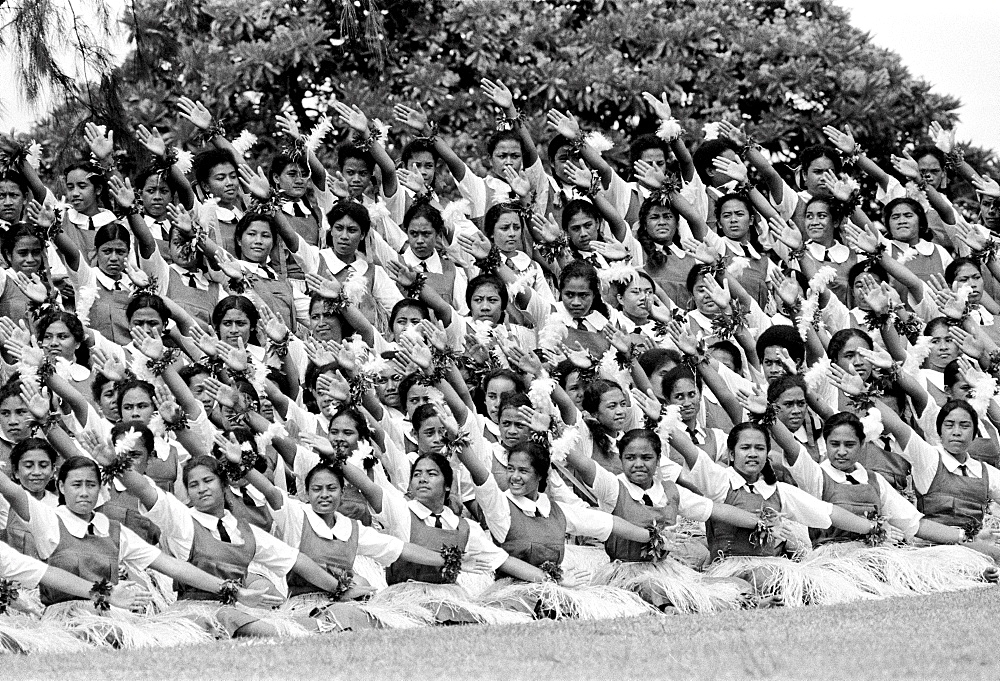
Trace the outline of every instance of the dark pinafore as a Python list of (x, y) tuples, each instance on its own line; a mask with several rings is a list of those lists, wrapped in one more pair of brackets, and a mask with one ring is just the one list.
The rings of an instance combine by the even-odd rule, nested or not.
[[(756, 546), (749, 541), (752, 530), (733, 526), (711, 518), (706, 524), (708, 545), (712, 560), (717, 560), (721, 556), (778, 556), (784, 552), (784, 544), (776, 545)], [(779, 512), (781, 511), (781, 502), (777, 491), (768, 499), (764, 499), (760, 494), (752, 493), (741, 487), (740, 489), (730, 490), (725, 499), (725, 503), (757, 515), (763, 507), (767, 507)]]
[[(319, 223), (313, 215), (290, 215), (284, 211), (285, 218), (298, 236), (311, 246), (318, 247), (319, 243), (320, 229)], [(276, 257), (274, 261), (278, 263), (277, 269), (290, 279), (304, 280), (305, 276), (301, 266), (283, 243), (276, 244)]]
[(539, 515), (530, 518), (512, 501), (508, 499), (510, 510), (510, 527), (501, 546), (510, 556), (524, 561), (538, 568), (545, 562), (552, 562), (557, 565), (561, 564), (564, 556), (567, 524), (565, 516), (557, 503), (551, 502), (551, 509), (548, 519)]
[(198, 321), (211, 326), (211, 313), (221, 297), (221, 285), (211, 280), (206, 291), (190, 286), (182, 274), (170, 267), (168, 277), (167, 297), (182, 307)]
[[(675, 525), (679, 501), (679, 496), (675, 483), (664, 479), (663, 484), (667, 496), (665, 508), (654, 508), (637, 501), (631, 496), (623, 483), (619, 481), (618, 499), (612, 514), (642, 528), (664, 522), (669, 526)], [(641, 554), (645, 544), (610, 535), (604, 544), (606, 553), (613, 560), (636, 562), (646, 561)]]
[(427, 284), (431, 286), (449, 305), (456, 306), (454, 299), (454, 288), (457, 275), (457, 270), (454, 264), (449, 260), (441, 256), (442, 274), (430, 272), (426, 272)]
[(898, 454), (887, 450), (874, 442), (866, 442), (864, 451), (865, 455), (863, 466), (870, 472), (876, 472), (883, 476), (893, 487), (896, 491), (903, 492), (907, 489), (907, 482), (911, 469), (911, 464)]
[(166, 460), (161, 459), (155, 455), (149, 457), (147, 462), (146, 475), (152, 479), (159, 488), (169, 493), (173, 493), (176, 483), (178, 468), (178, 455), (175, 447), (168, 444), (169, 450), (168, 456)]
[(691, 257), (678, 258), (671, 250), (665, 250), (665, 261), (657, 267), (647, 260), (645, 270), (663, 290), (676, 306), (684, 310), (688, 309), (692, 299), (691, 294), (687, 288), (687, 277), (689, 273), (698, 262), (695, 258)]
[[(105, 580), (112, 584), (118, 583), (120, 548), (120, 523), (109, 519), (109, 532), (107, 537), (100, 537), (94, 534), (85, 534), (83, 538), (73, 537), (59, 518), (59, 543), (46, 561), (48, 565), (62, 569), (90, 582)], [(80, 598), (44, 585), (40, 585), (40, 595), (42, 604), (47, 606)]]
[(260, 528), (267, 532), (271, 531), (273, 524), (273, 517), (266, 503), (259, 505), (247, 495), (238, 495), (227, 489), (226, 493), (227, 503), (231, 513), (239, 520)]
[[(187, 562), (214, 576), (224, 580), (234, 579), (242, 583), (247, 573), (248, 568), (256, 553), (256, 542), (250, 526), (244, 521), (237, 519), (237, 530), (242, 536), (244, 543), (240, 545), (224, 542), (214, 537), (211, 532), (194, 519), (192, 522), (194, 533), (191, 549)], [(178, 582), (178, 600), (218, 600), (218, 595)]]
[(989, 482), (987, 470), (983, 466), (981, 479), (949, 472), (939, 459), (937, 470), (930, 485), (924, 494), (917, 494), (917, 508), (926, 518), (951, 527), (972, 528), (981, 527), (986, 509), (989, 503)]
[(127, 492), (118, 492), (113, 485), (109, 491), (111, 498), (96, 510), (105, 515), (136, 533), (143, 541), (154, 546), (158, 545), (161, 533), (160, 529), (154, 522), (140, 514), (138, 498)]
[[(833, 504), (863, 518), (872, 512), (881, 515), (881, 501), (879, 484), (873, 472), (869, 471), (868, 484), (853, 484), (849, 482), (839, 483), (835, 481), (824, 471), (823, 476), (822, 500)], [(855, 541), (863, 539), (861, 535), (832, 527), (820, 530), (810, 528), (810, 536), (815, 545), (839, 541)]]
[(126, 316), (126, 309), (132, 295), (125, 282), (121, 281), (121, 290), (107, 290), (99, 282), (96, 287), (98, 293), (89, 312), (89, 325), (93, 330), (98, 331), (107, 339), (123, 346), (128, 345), (132, 340), (128, 322)]
[(10, 510), (8, 513), (7, 525), (0, 535), (0, 541), (4, 542), (21, 553), (33, 558), (39, 558), (36, 544), (33, 535), (27, 522), (22, 519), (17, 513)]
[[(432, 551), (439, 551), (445, 546), (457, 546), (464, 551), (468, 543), (470, 531), (468, 520), (460, 518), (457, 530), (448, 530), (429, 526), (411, 510), (411, 525), (409, 542)], [(444, 582), (439, 568), (412, 563), (400, 557), (386, 569), (386, 578), (389, 585), (410, 581), (439, 584)]]
[[(359, 528), (358, 521), (351, 520), (351, 537), (346, 541), (341, 541), (337, 539), (326, 539), (319, 536), (313, 529), (309, 520), (305, 518), (303, 524), (302, 534), (299, 545), (300, 552), (313, 560), (321, 567), (329, 573), (333, 567), (351, 573), (357, 552)], [(289, 588), (289, 595), (294, 596), (308, 593), (321, 592), (319, 588), (308, 582), (296, 573), (292, 572), (287, 577)]]

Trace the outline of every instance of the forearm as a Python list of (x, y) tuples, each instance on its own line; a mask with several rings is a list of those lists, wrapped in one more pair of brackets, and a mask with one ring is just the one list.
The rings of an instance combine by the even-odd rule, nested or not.
[(398, 189), (398, 181), (395, 164), (381, 143), (376, 141), (371, 146), (371, 154), (381, 172), (382, 180), (382, 192), (385, 197), (393, 197)]
[(711, 515), (712, 519), (732, 526), (750, 529), (756, 528), (759, 522), (759, 517), (742, 509), (723, 503), (714, 503)]
[(650, 538), (650, 534), (648, 530), (639, 527), (628, 521), (616, 516), (611, 516), (613, 522), (612, 535), (626, 540), (643, 543), (648, 542)]
[(195, 194), (192, 186), (185, 175), (175, 164), (171, 166), (169, 173), (170, 182), (174, 189), (178, 202), (187, 210), (191, 210), (194, 206), (195, 198)]
[(603, 218), (607, 221), (615, 238), (619, 241), (624, 241), (629, 231), (629, 226), (625, 219), (619, 215), (612, 204), (602, 195), (598, 193), (594, 195), (593, 200), (594, 205)]
[(919, 528), (915, 536), (921, 539), (938, 544), (956, 544), (960, 542), (964, 533), (958, 528), (946, 526), (926, 518), (922, 518), (919, 523)]
[(131, 469), (122, 473), (118, 478), (126, 488), (133, 496), (137, 497), (143, 506), (148, 509), (152, 508), (156, 503), (158, 495), (157, 488), (146, 477)]
[(46, 382), (50, 390), (62, 399), (70, 408), (76, 419), (82, 426), (86, 426), (88, 421), (89, 403), (87, 399), (71, 384), (56, 373), (53, 372), (48, 378)]
[(135, 236), (140, 257), (145, 260), (150, 258), (157, 248), (157, 244), (148, 227), (145, 220), (139, 214), (130, 214), (128, 218), (129, 227)]
[(932, 186), (928, 184), (925, 189), (928, 200), (931, 205), (941, 218), (944, 223), (948, 225), (956, 225), (956, 214), (950, 201), (939, 192)]
[(300, 552), (293, 568), (294, 572), (311, 584), (328, 593), (334, 593), (339, 589), (339, 584), (338, 580), (324, 570), (310, 558), (303, 553)]
[(784, 181), (774, 168), (770, 162), (763, 154), (759, 148), (751, 147), (746, 159), (748, 163), (757, 169), (765, 183), (772, 198), (775, 202), (780, 204), (783, 197)]
[(358, 488), (375, 514), (381, 513), (383, 509), (383, 491), (381, 487), (370, 479), (364, 471), (353, 464), (345, 463), (342, 468), (346, 481)]
[(444, 564), (444, 560), (440, 553), (432, 551), (422, 546), (406, 542), (400, 555), (402, 560), (417, 564), (435, 567), (442, 567)]
[(276, 510), (280, 510), (284, 504), (284, 497), (278, 488), (261, 473), (254, 469), (250, 469), (245, 476), (247, 481), (264, 495), (266, 501), (271, 509)]
[(527, 582), (539, 583), (546, 581), (547, 576), (541, 569), (514, 557), (509, 557), (500, 567), (498, 571), (520, 580)]
[(831, 522), (833, 526), (846, 531), (858, 534), (866, 534), (874, 528), (872, 522), (847, 511), (837, 506), (833, 506), (831, 516)]
[(209, 593), (219, 593), (224, 585), (223, 580), (204, 571), (189, 563), (177, 559), (163, 552), (150, 566), (152, 568), (169, 576), (179, 582)]

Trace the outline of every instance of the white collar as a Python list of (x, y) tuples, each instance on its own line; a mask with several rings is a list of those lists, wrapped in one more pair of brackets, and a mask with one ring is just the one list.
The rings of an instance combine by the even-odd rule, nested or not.
[(959, 465), (965, 465), (967, 469), (969, 477), (979, 478), (983, 477), (982, 463), (972, 457), (967, 455), (965, 462), (961, 463), (952, 455), (943, 449), (943, 447), (937, 447), (941, 455), (941, 460), (946, 469), (953, 474), (962, 475), (958, 471)]
[(534, 260), (523, 251), (518, 250), (510, 259), (519, 273), (528, 270)]
[(168, 266), (181, 277), (184, 284), (188, 286), (188, 279), (193, 275), (196, 286), (199, 290), (207, 290), (211, 282), (203, 271), (199, 270), (191, 270), (185, 269), (175, 263), (172, 263)]
[(416, 256), (408, 246), (403, 253), (403, 259), (405, 263), (415, 268), (419, 268), (421, 263), (425, 263), (429, 273), (442, 274), (443, 270), (442, 260), (436, 250), (426, 260), (422, 260)]
[[(749, 484), (733, 467), (728, 467), (727, 470), (729, 477), (730, 485), (733, 490), (748, 489)], [(764, 482), (763, 478), (759, 478), (757, 482), (753, 483), (754, 492), (768, 500), (776, 491), (776, 485), (771, 485)]]
[(538, 493), (538, 499), (534, 501), (525, 496), (518, 497), (513, 495), (509, 489), (504, 493), (510, 501), (529, 517), (541, 516), (548, 519), (551, 511), (551, 503), (546, 494), (542, 493)]
[(71, 361), (59, 357), (55, 362), (55, 370), (58, 375), (66, 380), (77, 382), (81, 382), (87, 380), (91, 374), (90, 368)]
[(500, 203), (505, 200), (502, 196), (509, 199), (513, 192), (510, 186), (504, 181), (491, 175), (487, 175), (484, 179), (484, 183), (492, 190), (494, 194), (492, 204)]
[(850, 250), (846, 245), (836, 242), (828, 249), (822, 245), (814, 241), (809, 241), (806, 245), (812, 257), (819, 262), (823, 262), (825, 254), (829, 254), (830, 260), (836, 264), (842, 264), (847, 261), (850, 255)]
[(131, 281), (123, 275), (117, 282), (102, 271), (98, 268), (93, 268), (96, 281), (107, 291), (114, 291), (116, 283), (120, 285), (119, 290), (128, 292), (132, 290)]
[[(820, 466), (827, 475), (833, 480), (838, 483), (847, 483), (847, 472), (835, 468), (828, 459), (820, 462)], [(854, 468), (848, 473), (860, 484), (869, 484), (869, 475), (865, 468), (856, 462)], [(805, 455), (809, 455), (804, 452), (800, 452), (800, 456)]]
[[(217, 531), (219, 518), (200, 511), (194, 508), (190, 508), (191, 517), (206, 529), (210, 531)], [(231, 538), (237, 537), (233, 533), (237, 531), (238, 522), (234, 515), (226, 508), (221, 519)]]
[(748, 243), (739, 242), (724, 236), (720, 236), (719, 239), (721, 245), (732, 254), (741, 257), (748, 257), (756, 260), (761, 258), (760, 254)]
[(891, 240), (891, 244), (900, 250), (904, 254), (909, 252), (912, 250), (921, 256), (928, 257), (934, 254), (935, 250), (936, 250), (934, 244), (924, 239), (919, 239), (916, 245), (912, 246), (904, 242), (895, 240)]
[[(594, 332), (598, 332), (602, 331), (609, 321), (599, 311), (592, 311), (583, 317), (584, 325), (588, 331)], [(566, 325), (570, 328), (576, 328), (576, 321), (566, 310), (565, 306), (560, 301), (557, 305), (557, 313), (562, 313), (569, 321)]]
[(277, 274), (269, 266), (249, 261), (242, 260), (238, 260), (239, 265), (241, 266), (243, 270), (248, 271), (259, 278), (270, 279), (272, 280), (277, 279)]
[(705, 187), (706, 194), (714, 200), (717, 201), (724, 196), (733, 192), (739, 183), (735, 180), (731, 180), (718, 187), (715, 187), (710, 185)]
[(970, 316), (973, 320), (977, 321), (980, 326), (992, 326), (995, 322), (994, 315), (980, 305), (978, 305), (970, 310)]
[(66, 506), (59, 506), (54, 510), (66, 529), (71, 535), (79, 539), (84, 538), (87, 534), (88, 526), (92, 524), (94, 527), (94, 534), (99, 537), (108, 537), (109, 533), (110, 525), (108, 517), (99, 512), (94, 512), (91, 521), (86, 521), (72, 513)]
[(300, 199), (296, 201), (287, 201), (282, 204), (282, 212), (290, 216), (295, 216), (294, 208), (298, 206), (300, 210), (304, 212), (307, 217), (312, 215), (311, 211), (307, 203), (304, 200)]
[(116, 221), (117, 217), (112, 212), (102, 208), (97, 214), (92, 217), (80, 213), (71, 207), (68, 207), (66, 215), (70, 222), (82, 229), (89, 230), (92, 221), (95, 230)]
[(491, 434), (499, 439), (500, 432), (500, 428), (498, 424), (491, 420), (488, 416), (484, 416), (482, 420), (484, 425), (484, 429)]
[[(433, 516), (432, 511), (420, 502), (412, 498), (408, 503), (410, 510), (422, 521), (430, 526), (434, 526), (434, 522), (427, 523), (427, 520)], [(443, 529), (454, 530), (458, 527), (459, 519), (457, 515), (446, 505), (439, 515), (442, 521)]]
[(242, 216), (242, 212), (238, 207), (228, 208), (223, 207), (215, 203), (215, 213), (217, 221), (224, 223), (236, 223)]
[(654, 507), (660, 508), (666, 505), (666, 495), (662, 485), (655, 482), (648, 490), (644, 490), (628, 480), (624, 473), (621, 473), (616, 476), (630, 496), (635, 501), (641, 503), (644, 495), (649, 497)]
[(326, 522), (314, 511), (308, 503), (301, 502), (306, 519), (314, 533), (321, 538), (327, 540), (335, 539), (342, 542), (346, 542), (350, 539), (352, 532), (352, 523), (350, 519), (339, 513), (335, 513), (335, 521), (333, 527), (328, 526)]
[(355, 260), (351, 263), (346, 263), (339, 258), (331, 248), (325, 248), (321, 252), (325, 262), (331, 273), (335, 275), (348, 268), (357, 273), (363, 275), (369, 270), (369, 263), (358, 252), (355, 256)]

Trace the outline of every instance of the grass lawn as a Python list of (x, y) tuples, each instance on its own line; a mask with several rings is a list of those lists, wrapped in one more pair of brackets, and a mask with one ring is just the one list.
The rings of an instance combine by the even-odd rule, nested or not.
[(146, 679), (348, 679), (360, 681), (371, 679), (695, 679), (745, 678), (862, 679), (874, 678), (993, 679), (1000, 677), (1000, 648), (995, 635), (1000, 603), (1000, 586), (964, 592), (826, 607), (729, 613), (709, 616), (653, 616), (605, 622), (544, 622), (508, 627), (473, 626), (402, 631), (365, 631), (275, 643), (223, 643), (193, 647), (130, 652), (98, 651), (76, 655), (6, 656), (2, 661), (1, 678)]

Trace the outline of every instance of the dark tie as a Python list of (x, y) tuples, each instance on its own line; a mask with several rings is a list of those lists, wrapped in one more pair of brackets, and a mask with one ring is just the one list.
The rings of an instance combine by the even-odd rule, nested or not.
[(830, 257), (829, 250), (825, 248), (824, 247), (822, 261), (825, 262), (832, 262), (832, 258)]
[(248, 489), (245, 485), (241, 490), (241, 494), (244, 504), (250, 508), (256, 508), (257, 506), (255, 501), (248, 492)]
[(293, 211), (293, 215), (296, 217), (304, 218), (308, 216), (308, 214), (302, 206), (302, 203), (297, 201), (292, 204)]
[(113, 290), (116, 291), (121, 291), (122, 289), (121, 282), (119, 281), (115, 281), (114, 284)]
[(425, 261), (421, 261), (420, 264), (421, 270), (426, 273), (426, 272), (430, 272)]
[(687, 427), (687, 432), (693, 444), (700, 445), (699, 437), (696, 428)]
[(441, 514), (432, 513), (431, 515), (435, 520), (434, 527), (439, 529), (443, 529), (443, 523), (442, 519)]
[(220, 537), (221, 541), (225, 543), (232, 543), (231, 537), (225, 527), (222, 519), (220, 518), (218, 521), (217, 527)]
[(969, 472), (966, 464), (961, 464), (957, 467), (963, 477), (967, 477), (969, 476)]
[(92, 231), (96, 230), (95, 224), (93, 220), (93, 217), (88, 217), (88, 230)]
[(880, 438), (881, 444), (882, 442), (882, 447), (885, 451), (890, 452), (891, 450), (891, 438), (887, 435)]
[(648, 494), (643, 494), (642, 499), (643, 504), (647, 506), (652, 507), (653, 503), (651, 499)]
[(574, 321), (576, 322), (576, 327), (578, 330), (585, 331), (587, 330), (585, 325), (585, 321), (584, 318), (578, 318)]
[(515, 268), (513, 260), (511, 258), (507, 257), (506, 259), (505, 257), (505, 262), (506, 266), (512, 270), (512, 271), (517, 272)]
[(756, 492), (752, 483), (748, 483), (747, 486), (748, 491), (752, 494), (756, 494)]
[(187, 275), (188, 279), (187, 283), (188, 287), (197, 289), (197, 280), (195, 274), (192, 272), (188, 272)]
[(846, 474), (846, 479), (849, 483), (853, 485), (857, 485), (861, 484), (859, 480), (855, 479), (852, 474)]
[(751, 261), (755, 257), (751, 253), (747, 245), (745, 244), (739, 244), (744, 256)]
[(96, 535), (95, 534), (95, 527), (93, 523), (89, 523), (87, 527), (87, 535), (92, 536)]

